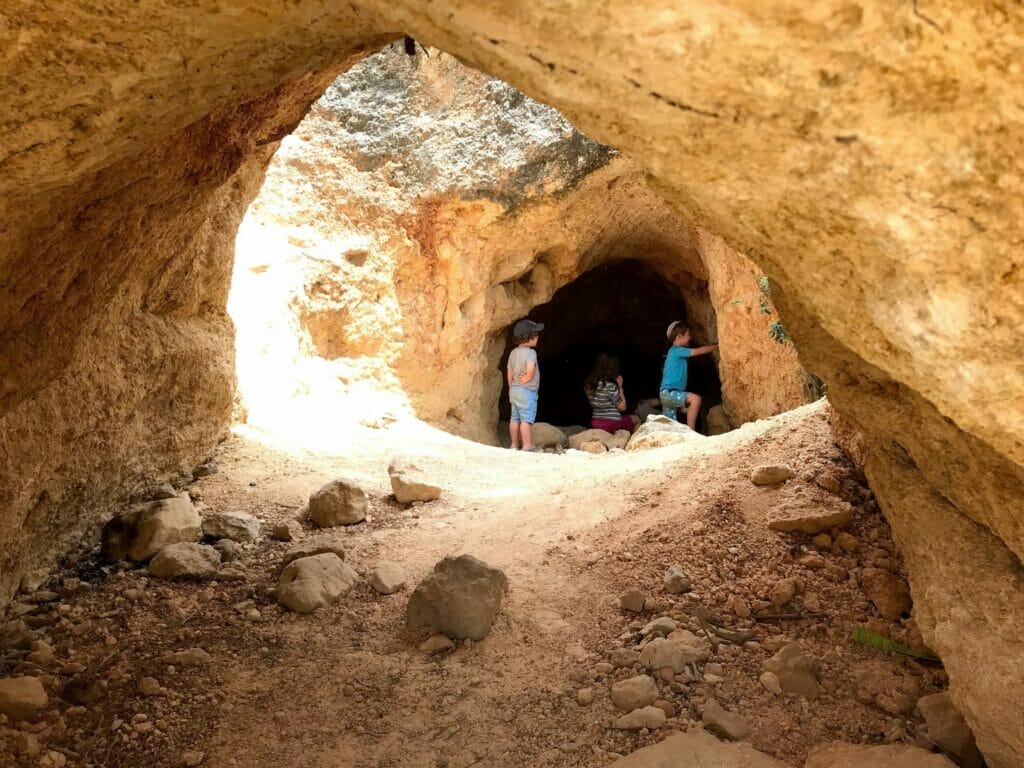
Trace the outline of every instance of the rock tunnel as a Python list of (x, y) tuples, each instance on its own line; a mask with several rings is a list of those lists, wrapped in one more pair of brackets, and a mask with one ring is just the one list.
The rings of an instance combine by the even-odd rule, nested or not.
[[(3, 10), (5, 132), (0, 141), (0, 383), (0, 593), (10, 596), (25, 569), (52, 556), (115, 503), (207, 456), (230, 420), (233, 396), (231, 324), (225, 312), (234, 237), (275, 150), (338, 73), (406, 31), (558, 108), (583, 131), (636, 164), (631, 176), (692, 228), (691, 242), (704, 255), (726, 247), (744, 254), (771, 280), (771, 295), (808, 368), (820, 376), (884, 509), (910, 571), (916, 622), (949, 671), (952, 693), (992, 767), (1011, 768), (1024, 762), (1017, 693), (1024, 685), (1024, 593), (1020, 588), (1024, 535), (1024, 373), (1020, 368), (1024, 277), (1019, 249), (1022, 216), (1018, 54), (1024, 23), (1014, 6), (829, 1), (801, 8), (721, 0), (684, 7), (608, 6), (587, 14), (553, 3), (376, 3), (225, 6), (204, 1), (181, 7), (109, 3), (110, 14), (84, 2)], [(506, 245), (496, 285), (520, 275), (538, 253), (561, 252), (556, 237), (517, 254), (498, 216), (480, 243)], [(512, 296), (494, 316), (493, 340), (467, 365), (493, 369), (504, 342), (500, 332), (525, 303)], [(469, 424), (496, 393), (472, 391), (453, 408), (421, 399), (444, 418)], [(428, 272), (460, 252), (442, 237), (443, 209), (417, 262)], [(553, 226), (574, 212), (526, 212), (516, 223)], [(590, 251), (578, 242), (548, 270), (582, 273), (575, 255)], [(472, 311), (471, 292), (433, 312)], [(610, 178), (589, 174), (597, 199), (606, 195)], [(574, 30), (555, 44), (551, 29)], [(469, 206), (486, 218), (485, 203)]]

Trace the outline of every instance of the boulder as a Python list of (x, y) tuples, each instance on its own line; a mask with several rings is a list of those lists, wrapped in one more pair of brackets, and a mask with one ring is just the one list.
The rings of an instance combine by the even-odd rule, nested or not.
[(149, 563), (148, 570), (152, 575), (162, 579), (206, 579), (215, 577), (221, 562), (221, 554), (212, 546), (189, 542), (170, 545), (160, 550)]
[(690, 429), (687, 425), (672, 420), (662, 415), (652, 415), (632, 434), (626, 446), (626, 450), (635, 450), (662, 447), (701, 439), (705, 437)]
[(316, 527), (327, 527), (356, 524), (364, 520), (368, 510), (368, 499), (363, 489), (350, 479), (340, 478), (327, 483), (312, 495), (309, 500), (309, 512), (311, 520)]
[(608, 449), (605, 445), (598, 441), (589, 441), (582, 443), (579, 447), (580, 451), (591, 454), (602, 454), (607, 453)]
[(712, 436), (723, 434), (732, 430), (733, 426), (722, 405), (716, 405), (709, 409), (707, 414), (706, 425), (707, 435)]
[(326, 553), (333, 553), (340, 559), (345, 560), (344, 542), (340, 539), (329, 534), (323, 534), (307, 538), (287, 549), (282, 559), (282, 567), (286, 566), (291, 562), (298, 559)]
[(447, 556), (436, 564), (431, 573), (418, 584), (409, 601), (406, 613), (407, 624), (410, 628), (431, 627), (454, 639), (466, 638), (480, 640), (486, 636), (500, 610), (503, 598), (508, 589), (508, 580), (504, 573), (469, 555)]
[(881, 616), (886, 620), (893, 621), (899, 618), (904, 614), (909, 614), (912, 608), (912, 599), (906, 583), (899, 577), (884, 569), (868, 567), (863, 569), (860, 578), (861, 588), (870, 601), (874, 604)]
[(756, 485), (760, 486), (780, 484), (794, 477), (795, 473), (792, 468), (784, 465), (759, 465), (751, 472), (751, 481)]
[(799, 532), (814, 535), (833, 528), (845, 526), (852, 520), (854, 509), (850, 504), (837, 499), (825, 504), (809, 504), (805, 501), (797, 500), (786, 500), (772, 506), (768, 511), (768, 528), (784, 532)]
[(172, 498), (153, 501), (109, 521), (103, 528), (102, 537), (103, 554), (109, 560), (114, 561), (126, 559), (144, 563), (161, 549), (172, 544), (195, 541), (199, 537), (202, 522), (188, 495), (184, 493)]
[(0, 714), (4, 714), (13, 721), (26, 720), (34, 720), (46, 709), (48, 702), (48, 698), (42, 683), (38, 678), (30, 676), (20, 676), (0, 679)]
[(390, 595), (404, 588), (407, 580), (406, 572), (398, 563), (391, 561), (381, 561), (370, 571), (369, 582), (373, 589), (381, 594)]
[(202, 531), (204, 535), (213, 539), (227, 539), (241, 543), (250, 543), (255, 541), (260, 537), (261, 525), (259, 520), (248, 513), (237, 511), (211, 513), (203, 517), (202, 526)]
[(984, 764), (984, 760), (975, 742), (975, 738), (964, 718), (953, 702), (948, 692), (942, 692), (919, 698), (917, 706), (925, 721), (929, 740), (941, 748), (961, 768), (981, 768)]
[(679, 564), (674, 564), (668, 568), (663, 577), (663, 582), (666, 590), (671, 594), (680, 594), (691, 591), (692, 586), (690, 578)]
[(690, 663), (707, 660), (710, 656), (711, 650), (707, 641), (686, 630), (676, 630), (667, 638), (657, 638), (646, 644), (640, 653), (640, 663), (649, 670), (656, 671), (668, 667), (677, 673), (685, 671)]
[(787, 644), (770, 658), (763, 661), (762, 665), (765, 671), (773, 672), (777, 677), (782, 692), (810, 698), (817, 698), (820, 692), (818, 684), (820, 673), (819, 663), (805, 654), (797, 642)]
[(613, 727), (618, 730), (639, 730), (644, 729), (655, 730), (665, 724), (667, 718), (664, 710), (654, 706), (645, 706), (620, 717), (614, 722)]
[(654, 679), (647, 675), (640, 675), (614, 683), (611, 687), (610, 696), (613, 703), (621, 712), (628, 712), (652, 704), (659, 699), (659, 691)]
[(609, 768), (788, 768), (787, 764), (756, 750), (747, 743), (724, 743), (705, 731), (699, 730), (685, 733), (677, 733), (656, 744), (636, 751), (610, 764)]
[(749, 735), (751, 728), (749, 721), (741, 715), (726, 710), (713, 698), (709, 698), (705, 704), (702, 714), (702, 720), (706, 729), (713, 734), (729, 741), (741, 741)]
[(399, 503), (407, 504), (418, 501), (424, 502), (439, 499), (442, 492), (441, 487), (431, 484), (412, 458), (400, 457), (394, 459), (389, 466), (388, 471), (393, 491)]
[(533, 424), (532, 433), (533, 444), (541, 448), (558, 447), (566, 448), (569, 444), (569, 438), (561, 429), (544, 422), (537, 422)]
[(945, 757), (914, 746), (898, 745), (868, 746), (833, 742), (816, 747), (809, 755), (804, 768), (955, 768), (954, 764)]
[(325, 553), (297, 559), (289, 563), (281, 572), (277, 592), (277, 602), (286, 608), (299, 613), (308, 614), (320, 607), (332, 604), (349, 592), (359, 579), (358, 575), (352, 568), (333, 553)]

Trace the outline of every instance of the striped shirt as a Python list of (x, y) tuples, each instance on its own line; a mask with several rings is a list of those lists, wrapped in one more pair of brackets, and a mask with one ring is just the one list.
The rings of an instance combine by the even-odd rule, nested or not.
[(615, 382), (607, 381), (601, 381), (597, 385), (593, 393), (588, 392), (587, 396), (593, 410), (592, 419), (617, 419), (622, 417), (617, 405), (621, 398), (619, 388)]

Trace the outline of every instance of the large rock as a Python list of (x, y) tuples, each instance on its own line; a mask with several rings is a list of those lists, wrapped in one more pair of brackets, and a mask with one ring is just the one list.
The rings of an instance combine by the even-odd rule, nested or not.
[(654, 679), (647, 675), (640, 675), (613, 683), (610, 692), (610, 696), (613, 703), (621, 712), (628, 712), (652, 704), (659, 699), (660, 695)]
[(297, 559), (291, 562), (282, 570), (279, 580), (276, 597), (278, 603), (292, 611), (308, 614), (320, 607), (332, 604), (349, 592), (359, 579), (358, 574), (346, 563), (331, 552)]
[(918, 747), (903, 745), (868, 746), (834, 742), (817, 747), (813, 750), (806, 761), (804, 768), (955, 768), (955, 765), (942, 755), (931, 753)]
[(162, 579), (206, 579), (215, 577), (221, 562), (221, 554), (214, 547), (191, 542), (174, 544), (164, 548), (153, 557), (149, 564), (148, 569), (151, 574)]
[(173, 498), (153, 501), (109, 521), (104, 527), (102, 535), (104, 556), (113, 561), (128, 558), (140, 562), (146, 561), (161, 549), (172, 544), (195, 541), (199, 537), (202, 522), (188, 495), (183, 493)]
[(321, 534), (304, 539), (288, 548), (283, 556), (281, 564), (282, 568), (297, 559), (327, 553), (333, 553), (340, 559), (345, 560), (345, 541), (331, 534)]
[(985, 761), (977, 747), (973, 733), (952, 700), (948, 692), (942, 692), (919, 698), (917, 707), (924, 718), (929, 740), (941, 748), (961, 768), (981, 768)]
[(407, 457), (399, 457), (394, 459), (389, 466), (388, 471), (393, 491), (398, 501), (406, 504), (418, 501), (426, 502), (440, 498), (442, 491), (440, 487), (431, 483), (425, 473), (419, 468), (415, 459)]
[(341, 525), (352, 525), (365, 520), (368, 510), (368, 500), (365, 492), (360, 486), (350, 479), (339, 478), (324, 485), (309, 498), (309, 512), (311, 521), (318, 527), (331, 527)]
[(414, 591), (407, 606), (406, 621), (410, 628), (431, 627), (454, 639), (466, 638), (478, 641), (486, 636), (499, 612), (504, 596), (508, 589), (508, 580), (504, 573), (469, 555), (447, 556), (437, 563), (429, 575), (421, 581)]
[(537, 422), (533, 424), (532, 433), (532, 439), (534, 444), (542, 448), (557, 447), (567, 447), (569, 444), (569, 438), (561, 429), (545, 422)]
[(636, 751), (611, 763), (609, 768), (790, 768), (786, 764), (756, 750), (747, 743), (723, 743), (705, 731), (699, 730), (690, 732), (673, 734), (659, 743)]
[(202, 525), (202, 531), (204, 535), (213, 539), (229, 539), (241, 543), (250, 543), (255, 541), (259, 538), (261, 530), (261, 524), (259, 520), (248, 513), (235, 511), (213, 513), (203, 516)]
[(892, 622), (905, 614), (909, 614), (913, 605), (909, 589), (904, 581), (898, 576), (884, 569), (868, 567), (863, 569), (860, 578), (861, 588), (878, 610), (882, 617)]
[(25, 720), (35, 720), (45, 709), (48, 703), (48, 697), (39, 678), (28, 676), (0, 678), (0, 714), (6, 715), (14, 721)]
[(776, 674), (782, 692), (809, 698), (817, 698), (820, 693), (818, 682), (820, 678), (820, 666), (817, 661), (805, 654), (798, 643), (794, 642), (786, 645), (770, 658), (761, 662), (764, 670)]
[(640, 654), (640, 664), (654, 672), (667, 667), (677, 673), (685, 671), (689, 664), (706, 660), (710, 657), (711, 649), (707, 641), (686, 630), (676, 630), (667, 638), (656, 638), (645, 645)]
[(626, 446), (626, 450), (635, 450), (662, 447), (703, 439), (704, 436), (690, 429), (687, 425), (672, 420), (662, 415), (652, 415), (632, 434)]

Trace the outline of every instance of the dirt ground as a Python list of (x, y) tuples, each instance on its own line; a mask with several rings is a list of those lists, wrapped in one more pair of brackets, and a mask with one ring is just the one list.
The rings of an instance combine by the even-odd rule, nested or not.
[[(402, 563), (410, 578), (405, 591), (381, 597), (364, 582), (336, 604), (305, 617), (280, 609), (272, 596), (286, 543), (265, 539), (244, 549), (235, 578), (203, 583), (163, 583), (139, 569), (103, 564), (87, 546), (35, 594), (12, 604), (2, 625), (4, 674), (38, 674), (47, 686), (51, 706), (39, 723), (0, 727), (0, 752), (19, 766), (181, 766), (202, 756), (202, 766), (259, 768), (600, 766), (677, 730), (698, 727), (704, 702), (711, 696), (749, 719), (754, 746), (798, 767), (812, 747), (824, 741), (923, 743), (920, 714), (888, 706), (853, 675), (868, 662), (880, 662), (913, 701), (946, 685), (942, 667), (860, 645), (850, 638), (857, 624), (917, 647), (921, 644), (911, 619), (884, 622), (861, 591), (857, 574), (866, 565), (902, 570), (889, 531), (869, 491), (834, 443), (823, 401), (718, 437), (655, 450), (607, 454), (524, 454), (471, 443), (414, 423), (348, 427), (311, 450), (239, 427), (214, 456), (220, 472), (187, 486), (202, 511), (246, 510), (270, 524), (298, 516), (310, 493), (340, 474), (357, 478), (372, 498), (369, 521), (336, 532), (346, 541), (346, 560), (363, 574), (382, 558)], [(702, 621), (753, 631), (753, 642), (720, 645), (712, 661), (724, 667), (718, 681), (659, 680), (662, 695), (676, 714), (657, 732), (612, 730), (618, 713), (608, 696), (611, 683), (640, 672), (608, 663), (614, 651), (637, 646), (640, 626), (657, 615), (669, 615), (700, 634)], [(443, 555), (468, 553), (504, 570), (512, 587), (489, 637), (431, 657), (417, 650), (425, 636), (404, 629), (404, 609), (411, 589)], [(765, 521), (780, 508), (837, 504), (837, 495), (855, 507), (848, 530), (861, 543), (855, 553), (815, 549), (808, 535), (770, 531)], [(758, 681), (762, 664), (785, 637), (796, 640), (822, 664), (822, 696), (812, 701), (768, 692)], [(396, 453), (412, 454), (445, 491), (440, 500), (406, 508), (392, 497), (386, 467)], [(790, 465), (797, 475), (783, 486), (754, 486), (750, 469), (764, 463)], [(635, 588), (660, 602), (660, 610), (638, 616), (620, 610), (619, 595)], [(803, 590), (789, 605), (776, 610), (768, 599), (778, 580), (797, 576)], [(667, 595), (661, 575), (675, 562), (693, 579), (692, 592)], [(190, 647), (207, 650), (213, 663), (197, 666), (168, 665), (161, 657)], [(736, 616), (736, 598), (768, 617), (758, 622)], [(826, 469), (841, 482), (831, 493), (814, 482)], [(153, 696), (138, 692), (139, 679), (149, 676), (161, 685)], [(576, 694), (592, 688), (594, 703), (581, 706)], [(41, 752), (25, 744), (25, 733), (35, 733)], [(54, 652), (32, 655), (42, 639)]]

